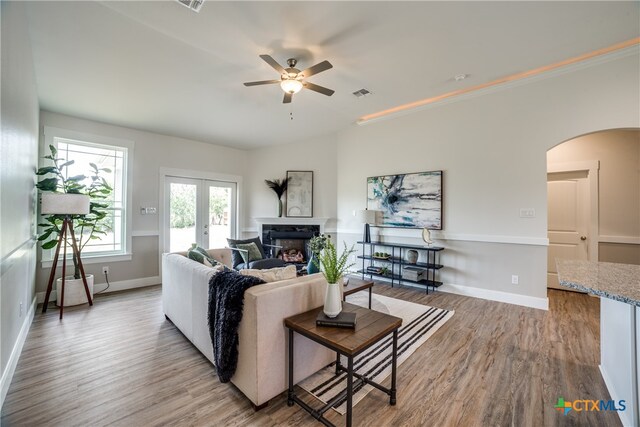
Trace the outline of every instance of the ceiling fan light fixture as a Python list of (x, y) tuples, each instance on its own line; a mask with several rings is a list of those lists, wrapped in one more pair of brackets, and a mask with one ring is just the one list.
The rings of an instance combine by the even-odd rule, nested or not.
[(291, 94), (293, 94), (297, 93), (302, 89), (303, 85), (299, 80), (293, 79), (284, 79), (280, 84), (281, 87), (284, 92)]

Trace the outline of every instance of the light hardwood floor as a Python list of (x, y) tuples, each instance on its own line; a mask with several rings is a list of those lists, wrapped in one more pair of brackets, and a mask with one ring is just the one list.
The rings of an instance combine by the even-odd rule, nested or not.
[[(2, 411), (2, 426), (88, 426), (221, 425), (294, 426), (319, 424), (299, 407), (287, 407), (285, 393), (272, 400), (267, 408), (255, 413), (248, 400), (232, 385), (219, 383), (210, 364), (171, 323), (165, 320), (161, 307), (161, 288), (157, 286), (96, 297), (95, 307), (68, 308), (61, 323), (54, 308), (44, 315), (37, 313), (29, 334)], [(560, 291), (551, 291), (549, 312), (443, 293), (427, 294), (420, 290), (376, 285), (373, 292), (411, 301), (456, 310), (454, 317), (410, 357), (398, 370), (398, 405), (392, 408), (383, 394), (373, 391), (354, 408), (354, 424), (364, 426), (538, 426), (569, 425), (616, 426), (621, 424), (613, 412), (573, 412), (565, 417), (553, 408), (558, 396), (567, 399), (610, 399), (599, 371), (599, 300), (584, 295)], [(328, 419), (342, 426), (345, 418), (329, 410)]]

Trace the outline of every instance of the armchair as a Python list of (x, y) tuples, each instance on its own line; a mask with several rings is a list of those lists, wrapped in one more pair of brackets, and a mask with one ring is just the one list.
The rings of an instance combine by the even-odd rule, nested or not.
[[(231, 239), (227, 239), (229, 248), (232, 252), (232, 263), (234, 269), (239, 270), (248, 268), (255, 269), (266, 269), (280, 267), (284, 267), (286, 264), (281, 258), (276, 258), (277, 250), (282, 248), (282, 246), (263, 244), (257, 236), (256, 238), (241, 240)], [(260, 252), (260, 259), (251, 260), (249, 256), (249, 250), (243, 248), (239, 248), (238, 245), (250, 244), (254, 243)], [(244, 262), (246, 258), (249, 262)]]

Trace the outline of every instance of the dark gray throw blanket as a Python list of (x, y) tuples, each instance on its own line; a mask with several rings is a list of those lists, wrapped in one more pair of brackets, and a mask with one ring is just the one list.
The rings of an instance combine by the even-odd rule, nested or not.
[(243, 316), (243, 303), (245, 290), (251, 287), (266, 282), (256, 277), (242, 275), (234, 271), (226, 270), (213, 275), (209, 282), (208, 305), (208, 322), (210, 335), (213, 345), (214, 361), (218, 377), (222, 383), (229, 382), (236, 370), (238, 359), (238, 328)]

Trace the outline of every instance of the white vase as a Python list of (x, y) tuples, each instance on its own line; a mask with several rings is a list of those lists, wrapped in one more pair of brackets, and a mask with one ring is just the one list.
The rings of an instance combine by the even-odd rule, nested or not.
[(340, 285), (335, 283), (333, 284), (328, 284), (326, 288), (325, 299), (323, 311), (326, 316), (332, 318), (336, 317), (342, 310), (342, 290)]
[[(72, 276), (67, 276), (65, 279), (64, 306), (66, 307), (88, 303), (88, 302), (82, 278), (76, 279)], [(56, 305), (60, 307), (60, 300), (62, 288), (62, 280), (60, 277), (56, 282), (56, 291), (57, 295), (56, 300)], [(87, 283), (91, 297), (93, 298), (94, 276), (90, 274), (86, 276)]]

